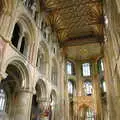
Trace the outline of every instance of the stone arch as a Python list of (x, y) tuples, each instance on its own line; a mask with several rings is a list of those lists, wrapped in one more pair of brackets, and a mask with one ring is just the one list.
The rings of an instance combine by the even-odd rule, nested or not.
[(22, 76), (22, 86), (21, 87), (29, 89), (27, 88), (30, 88), (30, 79), (31, 77), (29, 68), (26, 67), (26, 63), (27, 64), (25, 60), (20, 57), (16, 56), (13, 57), (9, 58), (8, 60), (3, 63), (1, 68), (2, 68), (3, 73), (5, 73), (7, 69), (8, 66), (11, 65), (15, 66), (20, 72)]
[(37, 58), (36, 66), (37, 64), (37, 66), (40, 71), (40, 73), (45, 75), (48, 74), (49, 64), (49, 52), (48, 47), (45, 42), (41, 41), (40, 44), (38, 51)]
[(53, 89), (52, 88), (50, 95), (51, 98), (52, 96), (51, 100), (52, 98), (55, 102), (56, 104), (57, 102), (57, 94), (55, 90)]
[(36, 84), (35, 88), (36, 90), (36, 94), (33, 95), (32, 100), (31, 115), (31, 119), (35, 118), (39, 118), (37, 117), (41, 118), (43, 110), (44, 111), (45, 110), (47, 101), (47, 90), (45, 82), (41, 79), (39, 79)]
[(29, 37), (30, 41), (29, 42), (35, 41), (36, 39), (36, 26), (33, 19), (32, 20), (31, 16), (29, 16), (29, 14), (25, 9), (25, 8), (20, 6), (20, 7), (17, 8), (16, 13), (16, 18), (15, 23), (17, 23), (17, 22), (21, 24), (23, 27), (24, 25), (24, 27), (26, 31), (27, 32), (28, 32)]
[(0, 0), (0, 4), (1, 12), (0, 13), (5, 12), (11, 13), (13, 9), (14, 9), (16, 4), (16, 0)]
[(12, 59), (4, 63), (6, 63), (6, 64), (4, 68), (3, 68), (4, 70), (7, 74), (6, 78), (4, 78), (1, 82), (0, 87), (0, 91), (2, 88), (5, 92), (7, 97), (6, 102), (5, 109), (8, 114), (9, 118), (12, 119), (15, 117), (15, 116), (11, 113), (16, 112), (15, 109), (20, 96), (22, 90), (27, 89), (25, 90), (29, 89), (29, 74), (25, 65), (24, 62), (20, 61), (20, 58), (19, 60), (14, 58), (14, 60), (12, 57)]
[(35, 88), (36, 90), (36, 94), (39, 100), (40, 99), (46, 99), (47, 97), (47, 90), (45, 82), (43, 80), (39, 79), (36, 84)]

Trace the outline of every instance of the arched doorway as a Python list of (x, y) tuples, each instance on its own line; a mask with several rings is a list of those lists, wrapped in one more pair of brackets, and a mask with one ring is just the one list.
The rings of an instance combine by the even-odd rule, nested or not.
[(21, 88), (22, 90), (22, 86), (24, 82), (25, 83), (24, 79), (25, 80), (23, 73), (22, 74), (20, 67), (21, 67), (20, 63), (19, 65), (17, 64), (16, 66), (15, 61), (11, 63), (7, 66), (6, 70), (7, 76), (7, 77), (1, 81), (0, 86), (0, 111), (2, 114), (4, 119), (9, 118), (11, 120), (11, 119), (15, 119), (16, 111), (17, 111), (17, 107), (19, 103), (18, 100), (19, 102), (19, 93)]
[(47, 105), (47, 98), (46, 93), (47, 95), (46, 86), (43, 80), (38, 80), (38, 81), (35, 87), (36, 92), (37, 93), (33, 95), (32, 102), (31, 115), (31, 119), (29, 120), (38, 120), (44, 118), (45, 113), (44, 115)]

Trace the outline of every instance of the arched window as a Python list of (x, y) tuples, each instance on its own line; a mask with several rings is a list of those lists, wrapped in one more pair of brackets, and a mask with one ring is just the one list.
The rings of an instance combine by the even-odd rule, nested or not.
[(23, 31), (20, 31), (20, 27), (18, 23), (16, 23), (13, 31), (12, 39), (11, 39), (13, 46), (15, 46), (23, 55), (27, 57), (28, 47), (28, 43), (26, 35)]
[(82, 65), (82, 72), (83, 76), (86, 76), (84, 77), (89, 76), (91, 75), (90, 67), (90, 63), (85, 63), (83, 64)]
[(104, 69), (103, 60), (101, 58), (101, 70), (104, 71)]
[(66, 65), (67, 73), (67, 74), (74, 75), (75, 74), (75, 70), (74, 65), (72, 62), (68, 61), (67, 62), (67, 67)]
[(2, 89), (0, 89), (0, 111), (4, 111), (5, 110), (6, 102), (6, 95), (4, 90)]
[(85, 119), (86, 120), (95, 120), (95, 115), (93, 111), (92, 111), (89, 107), (86, 112)]
[(101, 82), (100, 88), (101, 87), (103, 95), (105, 92), (106, 94), (106, 82), (103, 77), (100, 82)]
[(107, 82), (103, 81), (103, 91), (106, 92), (106, 83)]
[(104, 71), (104, 69), (103, 60), (101, 59), (99, 59), (97, 63), (98, 69), (98, 71), (99, 73)]
[(69, 94), (73, 94), (73, 91), (74, 89), (72, 81), (69, 80), (68, 83), (68, 92)]
[(92, 84), (90, 80), (85, 80), (84, 83), (83, 87), (84, 91), (84, 95), (87, 96), (91, 96), (92, 94)]
[(18, 24), (16, 22), (13, 33), (12, 40), (11, 40), (13, 45), (17, 48), (18, 46), (18, 42), (20, 38), (20, 28)]

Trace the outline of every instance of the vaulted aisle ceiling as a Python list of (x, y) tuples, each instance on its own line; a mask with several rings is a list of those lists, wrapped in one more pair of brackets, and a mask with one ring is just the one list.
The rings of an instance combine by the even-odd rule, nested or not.
[(57, 33), (58, 38), (62, 46), (66, 46), (69, 47), (73, 46), (73, 47), (83, 44), (93, 43), (102, 42), (103, 40), (103, 28), (104, 20), (102, 6), (102, 0), (41, 0), (42, 6), (46, 13), (46, 17), (48, 22), (54, 29)]

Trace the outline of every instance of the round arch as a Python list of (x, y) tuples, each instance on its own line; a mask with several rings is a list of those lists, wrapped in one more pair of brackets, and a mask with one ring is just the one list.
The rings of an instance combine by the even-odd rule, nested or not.
[(4, 74), (6, 71), (8, 66), (11, 65), (15, 66), (20, 72), (22, 76), (22, 87), (25, 88), (30, 88), (30, 79), (31, 77), (29, 68), (27, 68), (25, 62), (26, 64), (26, 61), (20, 57), (16, 56), (9, 58), (6, 62), (5, 60), (3, 65), (2, 63), (2, 67), (1, 67)]
[(0, 0), (0, 6), (1, 4), (0, 8), (3, 8), (1, 10), (2, 12), (6, 12), (11, 13), (13, 9), (14, 9), (16, 4), (16, 0)]
[(24, 32), (28, 32), (28, 33), (30, 37), (28, 38), (32, 41), (29, 42), (31, 42), (36, 40), (36, 33), (37, 35), (36, 30), (36, 26), (33, 19), (32, 20), (31, 15), (30, 17), (27, 11), (26, 11), (24, 7), (21, 6), (17, 8), (16, 13), (16, 18), (15, 23), (20, 23), (21, 25), (25, 27), (26, 31)]

